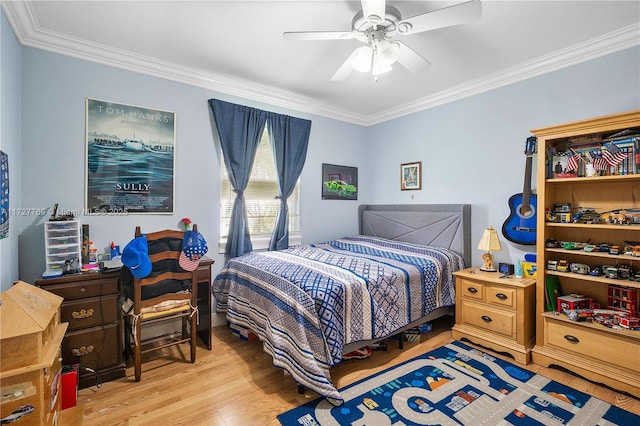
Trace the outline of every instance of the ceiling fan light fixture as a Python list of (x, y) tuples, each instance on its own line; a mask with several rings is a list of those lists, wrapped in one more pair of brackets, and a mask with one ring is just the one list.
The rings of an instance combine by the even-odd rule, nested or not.
[(392, 70), (391, 65), (396, 62), (400, 54), (400, 46), (396, 43), (392, 43), (386, 42), (383, 45), (384, 49), (378, 49), (374, 54), (372, 70), (372, 75), (377, 75), (385, 73)]
[(367, 46), (363, 46), (355, 50), (355, 55), (352, 61), (352, 65), (354, 69), (358, 71), (367, 73), (371, 71), (373, 50)]

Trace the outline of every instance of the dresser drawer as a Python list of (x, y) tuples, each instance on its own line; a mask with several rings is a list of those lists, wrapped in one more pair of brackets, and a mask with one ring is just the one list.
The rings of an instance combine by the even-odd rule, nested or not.
[(80, 282), (57, 284), (43, 286), (44, 289), (60, 296), (67, 300), (71, 300), (110, 294), (119, 294), (118, 278), (106, 278)]
[(485, 302), (501, 306), (507, 308), (516, 309), (516, 295), (517, 294), (516, 289), (499, 286), (487, 286), (486, 291), (486, 297)]
[(461, 309), (462, 315), (461, 319), (462, 323), (471, 325), (515, 339), (516, 337), (516, 325), (517, 313), (498, 309), (494, 309), (486, 305), (463, 300)]
[(100, 370), (120, 364), (122, 347), (120, 332), (120, 323), (69, 332), (65, 335), (62, 344), (62, 354), (64, 364), (69, 365), (77, 363), (90, 368)]
[(118, 303), (119, 296), (115, 294), (101, 297), (94, 297), (66, 302), (61, 305), (61, 322), (69, 322), (68, 331), (71, 331), (83, 328), (87, 328), (116, 322), (119, 320)]
[(640, 371), (640, 345), (637, 340), (633, 341), (623, 339), (617, 335), (606, 331), (602, 332), (585, 327), (551, 319), (545, 317), (545, 343), (559, 348), (633, 370)]
[(480, 301), (484, 299), (485, 286), (481, 283), (475, 281), (465, 280), (467, 279), (456, 278), (461, 280), (461, 287), (462, 297), (480, 300)]

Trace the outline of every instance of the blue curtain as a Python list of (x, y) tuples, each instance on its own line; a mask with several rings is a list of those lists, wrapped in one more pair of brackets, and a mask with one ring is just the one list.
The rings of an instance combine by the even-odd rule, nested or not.
[(259, 144), (269, 113), (258, 109), (226, 102), (215, 99), (210, 99), (209, 104), (212, 110), (220, 139), (223, 155), (228, 177), (236, 195), (234, 202), (225, 252), (228, 257), (236, 257), (252, 251), (252, 246), (247, 221), (245, 206), (244, 192), (247, 187), (257, 148)]
[(275, 227), (270, 241), (269, 250), (281, 250), (289, 247), (289, 218), (287, 200), (292, 193), (302, 170), (305, 161), (311, 126), (311, 121), (279, 114), (271, 113), (268, 118), (270, 136), (278, 177), (280, 206)]

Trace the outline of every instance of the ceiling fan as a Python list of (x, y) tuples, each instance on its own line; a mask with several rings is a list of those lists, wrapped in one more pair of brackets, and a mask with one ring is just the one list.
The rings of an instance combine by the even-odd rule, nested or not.
[(331, 78), (332, 81), (344, 80), (355, 70), (372, 74), (377, 81), (377, 75), (392, 70), (391, 65), (396, 62), (415, 73), (422, 71), (431, 65), (429, 61), (403, 43), (394, 39), (397, 36), (404, 36), (461, 24), (478, 19), (482, 13), (482, 6), (480, 0), (471, 0), (444, 8), (407, 18), (403, 18), (399, 10), (391, 5), (386, 4), (386, 0), (361, 0), (362, 10), (353, 17), (351, 31), (319, 31), (285, 32), (283, 36), (285, 40), (334, 40), (355, 39), (365, 44), (352, 53)]

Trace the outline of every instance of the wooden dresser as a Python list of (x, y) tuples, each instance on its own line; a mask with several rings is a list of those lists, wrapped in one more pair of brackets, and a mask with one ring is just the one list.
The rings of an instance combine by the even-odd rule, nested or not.
[(88, 368), (96, 371), (103, 382), (117, 379), (125, 376), (126, 372), (123, 354), (121, 311), (119, 307), (120, 285), (120, 270), (111, 272), (90, 272), (63, 276), (56, 278), (36, 280), (35, 285), (60, 296), (64, 299), (60, 308), (61, 314), (61, 322), (69, 322), (62, 344), (63, 365), (80, 364), (79, 388), (83, 388), (95, 385), (97, 377)]
[(456, 281), (456, 323), (452, 330), (453, 337), (459, 340), (464, 339), (495, 351), (508, 353), (518, 362), (526, 364), (530, 361), (535, 334), (535, 279), (504, 277), (499, 272), (485, 272), (477, 268), (468, 268), (454, 273)]

